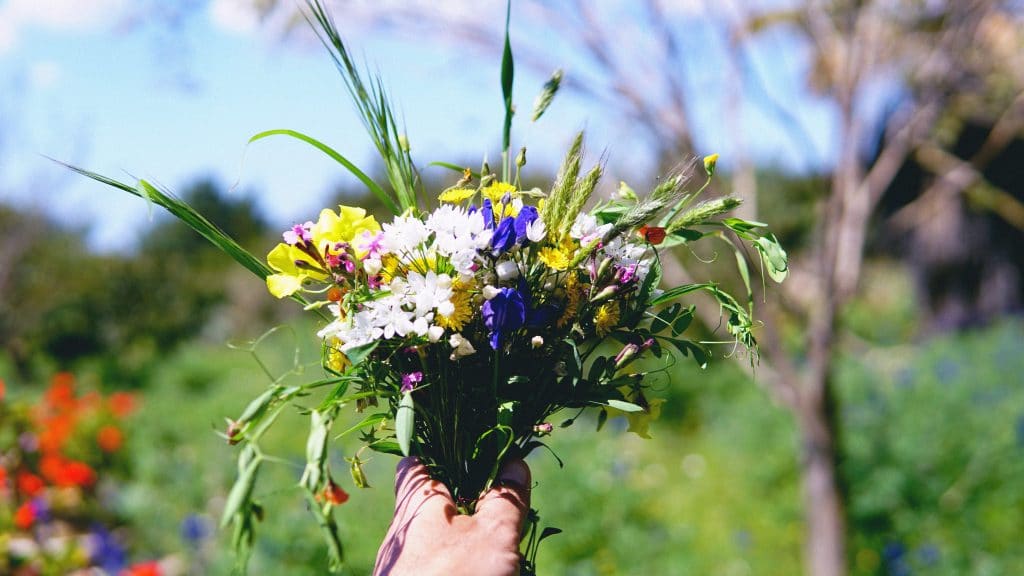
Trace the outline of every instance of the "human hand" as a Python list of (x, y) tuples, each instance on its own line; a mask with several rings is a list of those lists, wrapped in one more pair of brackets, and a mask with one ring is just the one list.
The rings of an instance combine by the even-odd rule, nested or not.
[(530, 503), (530, 470), (522, 460), (509, 461), (499, 473), (494, 487), (481, 497), (476, 506), (476, 513), (470, 516), (459, 514), (447, 488), (441, 483), (429, 477), (427, 469), (414, 458), (408, 456), (399, 462), (396, 474), (396, 505), (393, 521), (379, 550), (374, 571), (374, 576), (469, 576), (514, 576), (519, 574), (520, 555), (518, 550), (522, 528)]

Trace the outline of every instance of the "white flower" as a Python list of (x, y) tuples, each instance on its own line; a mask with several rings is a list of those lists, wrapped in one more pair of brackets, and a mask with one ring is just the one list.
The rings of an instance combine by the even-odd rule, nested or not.
[(604, 253), (613, 259), (614, 264), (619, 267), (624, 268), (635, 267), (635, 273), (640, 282), (645, 278), (650, 268), (651, 262), (651, 258), (644, 258), (644, 255), (647, 251), (647, 246), (625, 241), (621, 237), (610, 240), (603, 248)]
[(487, 285), (483, 287), (482, 292), (483, 297), (487, 300), (490, 300), (499, 294), (501, 291), (500, 289), (491, 285)]
[(456, 360), (460, 358), (474, 354), (476, 351), (470, 342), (460, 334), (457, 333), (450, 336), (449, 343), (454, 350), (453, 351), (450, 357), (452, 361)]
[(597, 225), (597, 219), (592, 215), (585, 213), (579, 213), (570, 229), (570, 236), (575, 239), (578, 239), (582, 245), (586, 245), (603, 236), (612, 228), (612, 224)]
[(542, 219), (538, 218), (527, 226), (526, 234), (529, 241), (536, 243), (542, 241), (546, 235), (546, 228)]
[(447, 316), (454, 312), (454, 306), (450, 300), (452, 295), (451, 278), (446, 274), (437, 274), (433, 271), (428, 271), (425, 276), (412, 270), (407, 277), (408, 284), (403, 293), (408, 296), (408, 302), (415, 306), (414, 313), (418, 318), (422, 318), (436, 309), (438, 313)]
[(502, 261), (496, 265), (495, 270), (500, 281), (507, 281), (518, 277), (520, 273), (518, 266), (514, 261)]
[(438, 342), (443, 335), (444, 331), (443, 327), (435, 325), (428, 327), (427, 333), (428, 339), (432, 342)]
[(544, 340), (542, 336), (536, 334), (531, 340), (531, 344), (532, 348), (537, 349), (543, 346)]
[(410, 254), (428, 239), (430, 232), (424, 223), (416, 217), (404, 217), (400, 216), (395, 218), (393, 222), (383, 224), (383, 235), (381, 242), (382, 247), (389, 252), (404, 255)]
[(363, 267), (366, 272), (370, 276), (375, 276), (379, 273), (382, 268), (382, 262), (378, 259), (373, 258), (369, 258), (363, 261)]

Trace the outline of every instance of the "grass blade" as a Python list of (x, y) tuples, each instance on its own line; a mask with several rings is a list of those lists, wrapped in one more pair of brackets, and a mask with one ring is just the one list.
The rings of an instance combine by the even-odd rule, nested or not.
[(392, 198), (384, 189), (350, 161), (332, 148), (321, 142), (307, 135), (297, 131), (286, 129), (276, 129), (258, 133), (251, 138), (248, 143), (252, 143), (265, 138), (276, 135), (285, 135), (302, 141), (320, 150), (344, 167), (357, 178), (395, 214), (401, 213)]

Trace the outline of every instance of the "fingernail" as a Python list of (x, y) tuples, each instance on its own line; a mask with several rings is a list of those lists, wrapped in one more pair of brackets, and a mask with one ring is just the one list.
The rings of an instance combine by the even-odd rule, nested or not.
[(516, 460), (506, 463), (498, 475), (499, 482), (506, 485), (514, 485), (520, 488), (529, 488), (530, 482), (530, 472), (528, 467), (524, 461), (520, 460)]

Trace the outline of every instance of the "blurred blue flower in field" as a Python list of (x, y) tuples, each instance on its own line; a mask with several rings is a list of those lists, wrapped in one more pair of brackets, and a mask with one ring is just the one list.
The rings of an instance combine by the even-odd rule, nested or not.
[(198, 546), (204, 540), (209, 537), (211, 531), (209, 521), (205, 516), (197, 514), (189, 514), (182, 522), (180, 528), (180, 532), (182, 539), (193, 546)]
[(884, 547), (882, 553), (883, 561), (886, 573), (892, 576), (910, 576), (910, 570), (906, 560), (906, 548), (902, 543), (896, 542), (889, 542)]
[(941, 551), (935, 544), (926, 544), (921, 546), (917, 549), (916, 554), (920, 563), (926, 566), (934, 566), (938, 564), (941, 556)]
[(101, 568), (105, 572), (111, 574), (119, 574), (126, 564), (127, 559), (125, 550), (110, 531), (101, 525), (93, 525), (91, 537), (92, 550), (90, 556), (92, 563)]

